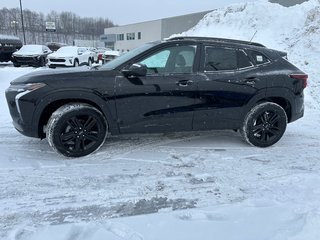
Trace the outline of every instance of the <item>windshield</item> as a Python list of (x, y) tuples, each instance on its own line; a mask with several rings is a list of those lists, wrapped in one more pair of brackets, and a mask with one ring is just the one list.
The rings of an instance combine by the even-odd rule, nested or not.
[(101, 69), (106, 70), (112, 70), (116, 68), (132, 58), (133, 58), (143, 52), (158, 44), (159, 43), (154, 42), (152, 43), (148, 43), (141, 46), (132, 50), (132, 51), (126, 53), (118, 57), (102, 66)]

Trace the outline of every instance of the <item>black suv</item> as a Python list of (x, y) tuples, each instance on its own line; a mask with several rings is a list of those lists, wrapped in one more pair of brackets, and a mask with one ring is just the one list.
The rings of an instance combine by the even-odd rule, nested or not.
[(148, 43), (125, 54), (111, 61), (99, 68), (49, 71), (38, 71), (21, 77), (13, 81), (5, 93), (15, 128), (24, 135), (39, 138), (47, 138), (51, 146), (58, 152), (69, 157), (80, 157), (91, 153), (100, 147), (108, 134), (146, 133), (218, 129), (230, 129), (239, 130), (245, 140), (254, 146), (267, 147), (279, 141), (286, 129), (287, 124), (301, 118), (304, 113), (304, 96), (303, 91), (307, 84), (307, 75), (286, 60), (286, 53), (269, 49), (257, 43), (227, 39), (191, 37), (177, 37), (165, 41)]

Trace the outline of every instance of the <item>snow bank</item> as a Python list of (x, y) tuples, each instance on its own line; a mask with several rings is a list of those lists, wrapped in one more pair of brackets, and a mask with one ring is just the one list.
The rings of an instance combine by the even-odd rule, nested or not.
[(308, 107), (318, 108), (320, 103), (320, 83), (319, 79), (320, 73), (320, 68), (318, 67), (320, 60), (320, 47), (319, 43), (320, 35), (320, 0), (311, 0), (302, 4), (287, 8), (277, 4), (270, 3), (266, 1), (259, 1), (244, 3), (234, 4), (228, 7), (216, 10), (208, 14), (193, 28), (186, 32), (179, 34), (185, 36), (204, 36), (213, 37), (232, 38), (244, 40), (250, 40), (257, 31), (253, 41), (260, 42), (268, 47), (288, 52), (288, 59), (309, 75), (309, 88), (306, 90), (307, 94), (306, 98)]

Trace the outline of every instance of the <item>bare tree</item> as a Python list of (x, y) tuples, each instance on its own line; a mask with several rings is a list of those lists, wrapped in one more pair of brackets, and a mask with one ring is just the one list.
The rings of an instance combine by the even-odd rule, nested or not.
[[(27, 43), (42, 44), (53, 41), (56, 42), (62, 42), (71, 45), (74, 39), (93, 40), (98, 40), (103, 33), (105, 28), (114, 26), (113, 22), (107, 18), (82, 18), (71, 12), (62, 12), (60, 13), (53, 11), (46, 15), (26, 9), (23, 11), (25, 22), (25, 26)], [(15, 35), (22, 39), (22, 27), (20, 19), (20, 12), (19, 8), (11, 8), (13, 9), (2, 8), (0, 11), (0, 34)], [(56, 26), (56, 32), (46, 32), (45, 25), (46, 22), (54, 22)]]

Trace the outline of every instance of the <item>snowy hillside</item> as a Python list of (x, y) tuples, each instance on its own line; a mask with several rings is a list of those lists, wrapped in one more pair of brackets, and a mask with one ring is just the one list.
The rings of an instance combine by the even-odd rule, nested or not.
[(257, 31), (253, 41), (262, 43), (268, 47), (288, 52), (289, 60), (305, 72), (309, 74), (309, 87), (307, 90), (307, 103), (308, 107), (318, 108), (320, 103), (320, 97), (319, 93), (320, 89), (320, 70), (319, 66), (320, 60), (320, 0), (311, 0), (302, 4), (287, 8), (277, 4), (270, 3), (265, 0), (254, 2), (235, 4), (228, 7), (216, 10), (208, 14), (192, 29), (181, 34), (187, 36), (206, 36), (213, 37), (232, 38), (244, 40), (250, 40)]

